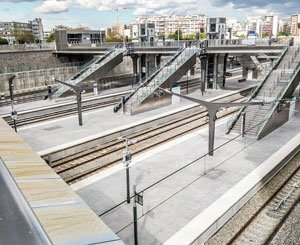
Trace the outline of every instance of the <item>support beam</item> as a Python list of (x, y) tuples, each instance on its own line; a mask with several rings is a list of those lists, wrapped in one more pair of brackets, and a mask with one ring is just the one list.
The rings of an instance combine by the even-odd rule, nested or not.
[(228, 52), (227, 55), (226, 53), (224, 57), (223, 70), (223, 82), (222, 87), (225, 88), (226, 78), (225, 74), (226, 72), (227, 61), (228, 57)]
[(138, 65), (139, 55), (130, 55), (131, 59), (132, 57), (133, 71), (133, 84), (134, 84), (138, 83), (139, 79)]
[(213, 89), (217, 89), (218, 75), (218, 60), (219, 54), (215, 54), (214, 56), (214, 60), (213, 73)]
[(208, 58), (207, 55), (202, 55), (201, 57), (200, 55), (201, 69), (201, 88), (202, 96), (205, 91), (205, 89), (207, 82), (207, 71), (208, 67), (207, 66), (208, 62)]
[(222, 108), (233, 107), (242, 106), (259, 105), (263, 105), (263, 102), (240, 102), (234, 103), (226, 102), (222, 103), (214, 102), (210, 102), (194, 98), (184, 95), (176, 93), (173, 92), (162, 88), (159, 88), (162, 90), (172, 95), (174, 95), (199, 104), (207, 108), (209, 119), (209, 133), (208, 154), (212, 156), (213, 156), (214, 150), (215, 129), (215, 121), (217, 120), (216, 113)]
[(159, 54), (157, 55), (156, 56), (156, 67), (159, 67), (161, 63), (161, 56), (163, 55)]

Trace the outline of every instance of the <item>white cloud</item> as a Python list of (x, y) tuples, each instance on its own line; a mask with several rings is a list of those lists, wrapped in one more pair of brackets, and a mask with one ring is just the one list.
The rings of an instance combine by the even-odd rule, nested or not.
[[(211, 1), (203, 0), (45, 0), (40, 7), (36, 8), (35, 11), (42, 13), (58, 13), (67, 11), (70, 6), (74, 6), (87, 9), (96, 9), (99, 11), (112, 11), (118, 8), (123, 8), (132, 9), (134, 14), (138, 16), (143, 15), (168, 15), (177, 14), (181, 15), (186, 14), (202, 13), (208, 16), (232, 16), (242, 18), (246, 16), (246, 15), (270, 13), (270, 10), (275, 13), (284, 14), (294, 11), (297, 0), (273, 0), (272, 2), (265, 0), (242, 1), (238, 0), (209, 0)], [(21, 0), (12, 0), (16, 2)], [(35, 0), (27, 0), (31, 2)], [(281, 4), (278, 2), (283, 1)]]
[(68, 11), (69, 6), (72, 4), (72, 0), (47, 0), (43, 1), (42, 5), (33, 10), (39, 13), (59, 13)]

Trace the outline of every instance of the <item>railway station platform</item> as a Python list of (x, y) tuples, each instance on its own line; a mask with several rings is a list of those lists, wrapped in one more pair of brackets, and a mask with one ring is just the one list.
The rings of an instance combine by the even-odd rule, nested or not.
[(104, 223), (70, 187), (46, 164), (10, 126), (9, 126), (0, 118), (0, 194), (1, 198), (0, 209), (0, 244), (22, 244), (26, 245), (57, 244), (65, 245), (86, 244), (123, 244), (119, 237), (112, 232)]
[[(70, 96), (65, 98), (61, 98), (56, 100), (43, 100), (33, 101), (25, 103), (16, 104), (15, 107), (17, 109), (18, 113), (29, 110), (47, 107), (55, 106), (69, 102), (73, 102), (76, 101), (75, 96), (74, 94), (74, 96)], [(93, 98), (101, 98), (102, 96), (121, 93), (125, 91), (130, 91), (132, 88), (132, 86), (123, 86), (125, 87), (117, 88), (113, 88), (105, 90), (99, 92), (97, 96), (95, 96), (91, 93), (82, 94), (82, 98), (83, 100)], [(9, 106), (4, 106), (0, 107), (0, 116), (11, 113), (11, 105), (7, 105)]]
[[(265, 182), (284, 166), (290, 157), (299, 150), (300, 142), (300, 114), (298, 111), (292, 119), (288, 122), (260, 141), (248, 136), (225, 135), (226, 121), (221, 119), (217, 121), (215, 149), (214, 156), (207, 155), (208, 133), (206, 128), (200, 130), (153, 149), (133, 159), (130, 165), (130, 185), (136, 185), (138, 191), (143, 193), (143, 206), (138, 204), (138, 236), (140, 244), (190, 244), (194, 242), (200, 244), (223, 225), (248, 199), (262, 187)], [(126, 183), (124, 165), (120, 164), (88, 178), (71, 186), (126, 244), (133, 244), (132, 204), (126, 204)], [(300, 106), (299, 102), (295, 110), (299, 110)], [(108, 210), (115, 206), (112, 210)]]
[[(83, 113), (83, 126), (79, 126), (77, 115), (67, 117), (44, 122), (22, 127), (18, 130), (18, 134), (36, 151), (41, 155), (45, 155), (48, 152), (52, 152), (58, 149), (62, 149), (68, 146), (77, 144), (81, 142), (84, 142), (91, 138), (95, 137), (99, 134), (105, 134), (112, 131), (117, 131), (121, 128), (143, 123), (143, 122), (152, 118), (158, 118), (165, 114), (169, 114), (177, 110), (183, 109), (188, 106), (195, 105), (194, 103), (183, 100), (178, 103), (158, 109), (139, 114), (133, 116), (121, 113), (113, 113), (113, 107), (107, 107), (96, 111), (86, 112)], [(205, 92), (204, 96), (201, 96), (199, 91), (189, 95), (199, 97), (205, 99), (222, 96), (222, 95), (234, 93), (234, 91), (226, 90), (213, 90)]]

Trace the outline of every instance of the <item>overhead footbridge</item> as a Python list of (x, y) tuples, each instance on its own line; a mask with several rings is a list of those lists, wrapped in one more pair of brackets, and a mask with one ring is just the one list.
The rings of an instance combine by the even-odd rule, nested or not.
[[(207, 53), (210, 54), (217, 54), (227, 53), (232, 55), (251, 54), (278, 54), (282, 53), (282, 49), (287, 45), (285, 44), (274, 44), (270, 46), (267, 42), (259, 42), (254, 45), (250, 45), (244, 44), (242, 39), (234, 39), (232, 40), (224, 40), (224, 42), (220, 42), (216, 43), (215, 40), (207, 40), (208, 44)], [(165, 42), (161, 41), (156, 42), (142, 42), (126, 43), (133, 46), (133, 54), (152, 54), (173, 55), (177, 53), (188, 41), (167, 41)], [(72, 44), (68, 45), (63, 48), (57, 49), (53, 54), (62, 55), (87, 54), (99, 55), (104, 54), (110, 49), (124, 44), (122, 43), (103, 43), (101, 44), (94, 44), (90, 45), (84, 44)], [(204, 41), (196, 41), (192, 40), (191, 42), (195, 43), (196, 42), (200, 43)]]

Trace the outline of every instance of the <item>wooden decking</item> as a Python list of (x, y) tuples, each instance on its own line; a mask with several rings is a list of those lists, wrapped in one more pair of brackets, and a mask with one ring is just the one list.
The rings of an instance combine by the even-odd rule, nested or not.
[(120, 240), (101, 220), (87, 205), (36, 153), (27, 145), (27, 143), (18, 136), (11, 127), (9, 127), (0, 117), (0, 155), (11, 175), (35, 214), (53, 244), (94, 244), (98, 243), (111, 244), (123, 244)]

